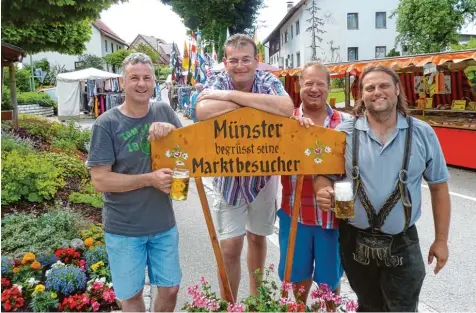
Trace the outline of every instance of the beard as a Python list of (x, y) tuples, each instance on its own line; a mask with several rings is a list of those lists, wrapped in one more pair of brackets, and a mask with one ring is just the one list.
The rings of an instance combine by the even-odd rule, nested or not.
[(394, 103), (388, 103), (388, 105), (383, 109), (376, 109), (374, 105), (365, 105), (366, 107), (367, 114), (371, 115), (375, 120), (381, 121), (385, 121), (389, 119), (391, 117), (395, 110), (398, 102), (398, 100)]

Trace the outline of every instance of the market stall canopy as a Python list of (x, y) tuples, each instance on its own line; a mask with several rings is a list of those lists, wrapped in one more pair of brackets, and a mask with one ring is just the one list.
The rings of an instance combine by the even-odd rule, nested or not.
[(20, 48), (16, 46), (9, 44), (5, 42), (1, 42), (1, 53), (2, 61), (1, 59), (2, 67), (7, 66), (8, 66), (17, 62), (21, 62), (24, 56), (25, 56), (25, 52)]
[(87, 80), (96, 80), (116, 78), (121, 77), (120, 75), (93, 68), (89, 68), (78, 71), (58, 74), (57, 79), (56, 95), (58, 100), (58, 116), (60, 119), (75, 118), (79, 118), (81, 101), (81, 88), (80, 82)]
[[(353, 75), (363, 72), (364, 68), (371, 66), (375, 66), (380, 65), (389, 67), (398, 72), (403, 71), (412, 71), (415, 69), (420, 69), (426, 64), (431, 63), (440, 66), (447, 65), (450, 70), (457, 70), (465, 68), (472, 65), (476, 65), (476, 49), (471, 49), (471, 50), (437, 53), (421, 55), (396, 57), (371, 60), (365, 61), (349, 62), (334, 64), (327, 64), (329, 70), (332, 78), (337, 78), (344, 77), (347, 72)], [(273, 72), (276, 76), (298, 76), (301, 70), (299, 67), (294, 69), (289, 69)]]
[(101, 79), (105, 79), (121, 77), (121, 75), (104, 71), (94, 68), (89, 68), (73, 72), (65, 73), (58, 74), (57, 81), (66, 81), (64, 82), (71, 81), (92, 80)]

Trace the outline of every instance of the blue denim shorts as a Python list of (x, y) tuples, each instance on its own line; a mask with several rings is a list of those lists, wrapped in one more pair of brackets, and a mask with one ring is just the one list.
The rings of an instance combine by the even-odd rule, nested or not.
[[(325, 282), (333, 291), (339, 286), (343, 271), (339, 248), (339, 229), (324, 229), (319, 226), (311, 226), (298, 223), (297, 232), (291, 277), (291, 283), (300, 282), (308, 279), (312, 277), (314, 282), (320, 284)], [(284, 275), (289, 234), (291, 222), (291, 219), (282, 209), (278, 211), (279, 225), (280, 261), (278, 270), (280, 279), (283, 280)]]
[(105, 233), (105, 239), (108, 258), (112, 276), (113, 285), (117, 298), (124, 300), (134, 297), (144, 287), (146, 265), (151, 285), (162, 287), (171, 287), (180, 285), (182, 276), (179, 259), (179, 235), (176, 225), (173, 228), (165, 232), (149, 236), (135, 237), (125, 236), (109, 233)]

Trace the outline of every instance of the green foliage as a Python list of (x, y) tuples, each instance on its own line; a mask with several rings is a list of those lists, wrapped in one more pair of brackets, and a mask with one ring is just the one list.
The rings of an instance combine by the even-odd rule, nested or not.
[(13, 108), (11, 104), (10, 92), (10, 88), (4, 85), (2, 88), (1, 110), (3, 111), (12, 110)]
[(96, 208), (101, 209), (103, 206), (102, 194), (96, 191), (94, 187), (91, 183), (87, 181), (83, 181), (81, 192), (73, 192), (69, 197), (69, 201), (73, 203), (82, 204), (88, 204)]
[(59, 140), (68, 141), (74, 143), (77, 149), (83, 152), (87, 152), (86, 148), (86, 144), (90, 143), (91, 134), (90, 130), (86, 130), (81, 128), (79, 124), (72, 120), (66, 125), (59, 123), (53, 123), (54, 136)]
[(345, 83), (345, 79), (343, 78), (334, 78), (336, 79), (331, 79), (331, 88), (344, 88)]
[(61, 247), (74, 238), (79, 238), (80, 231), (87, 223), (85, 219), (78, 213), (63, 209), (61, 210), (54, 210), (37, 217), (31, 214), (14, 214), (2, 219), (2, 233), (1, 244), (2, 254), (12, 254), (20, 252), (29, 252), (38, 253), (46, 251), (53, 251), (59, 247)]
[(52, 122), (45, 118), (36, 115), (32, 115), (21, 114), (19, 117), (19, 127), (23, 129), (30, 135), (36, 136), (41, 138), (48, 142), (52, 141), (53, 134), (54, 134), (52, 126), (53, 122)]
[(215, 43), (215, 48), (220, 60), (223, 53), (222, 48), (225, 40), (227, 26), (231, 35), (237, 33), (246, 33), (250, 34), (256, 22), (259, 10), (264, 6), (264, 0), (243, 0), (239, 1), (233, 0), (195, 0), (192, 6), (188, 0), (161, 0), (161, 2), (171, 6), (173, 10), (182, 18), (185, 26), (193, 30), (200, 29), (203, 40), (213, 40)]
[(168, 75), (171, 74), (171, 70), (169, 66), (167, 65), (163, 65), (159, 67), (158, 68), (158, 72), (157, 79), (163, 81), (165, 81), (166, 80)]
[(71, 156), (63, 153), (59, 153), (43, 152), (42, 155), (46, 159), (52, 162), (54, 166), (60, 169), (60, 176), (63, 178), (77, 178), (81, 180), (88, 178), (89, 174), (86, 166), (84, 162), (75, 156)]
[(89, 54), (85, 54), (80, 56), (79, 55), (78, 61), (81, 62), (77, 69), (78, 70), (89, 68), (95, 68), (100, 70), (104, 70), (104, 65), (105, 63), (104, 58)]
[(399, 52), (395, 50), (397, 49), (393, 48), (388, 52), (387, 57), (391, 57), (400, 56), (400, 52)]
[(81, 238), (84, 240), (88, 238), (93, 238), (95, 242), (99, 241), (103, 243), (104, 241), (104, 232), (102, 224), (90, 224), (88, 228), (81, 231)]
[(63, 187), (66, 184), (61, 176), (61, 169), (57, 167), (43, 155), (34, 154), (34, 153), (21, 154), (15, 150), (8, 153), (3, 153), (1, 167), (2, 171), (1, 175), (2, 181), (1, 192), (1, 204), (11, 204), (23, 199), (32, 202), (42, 202), (46, 200), (51, 200), (54, 196), (59, 188)]
[(451, 50), (455, 51), (460, 50), (476, 49), (476, 39), (475, 37), (471, 37), (467, 44), (452, 44), (451, 46)]
[(19, 105), (32, 104), (37, 104), (44, 107), (52, 107), (56, 104), (54, 100), (46, 93), (42, 92), (41, 93), (33, 92), (25, 92), (17, 95), (17, 100)]
[[(23, 49), (32, 54), (44, 51), (56, 51), (60, 53), (75, 55), (81, 54), (86, 48), (85, 43), (89, 41), (92, 33), (91, 24), (91, 20), (80, 20), (64, 23), (60, 23), (49, 18), (42, 21), (31, 21), (19, 27), (10, 22), (2, 20), (2, 27), (1, 31), (2, 39)], [(31, 17), (36, 14), (23, 14), (23, 15)], [(9, 10), (2, 10), (2, 16), (4, 11)], [(31, 11), (30, 7), (27, 11)]]
[(103, 58), (107, 64), (114, 66), (118, 68), (122, 67), (123, 62), (126, 57), (132, 53), (132, 51), (130, 50), (120, 49), (103, 57)]
[[(15, 74), (15, 81), (17, 94), (20, 92), (26, 92), (31, 91), (30, 88), (30, 81), (31, 73), (28, 69), (24, 68), (20, 69), (16, 67)], [(10, 85), (10, 77), (8, 68), (4, 68), (3, 71), (4, 76), (3, 79), (4, 84), (9, 87)]]
[(1, 138), (1, 148), (2, 154), (6, 152), (10, 152), (14, 150), (21, 154), (27, 154), (33, 152), (34, 148), (33, 143), (29, 140), (20, 138), (12, 133), (6, 131), (2, 131)]
[(133, 51), (143, 53), (149, 56), (154, 64), (159, 60), (160, 56), (160, 54), (155, 50), (149, 46), (141, 43), (136, 46), (132, 48)]
[(474, 20), (476, 9), (476, 1), (472, 0), (401, 0), (397, 9), (392, 16), (397, 15), (397, 31), (399, 34), (397, 38), (397, 42), (408, 48), (408, 52), (412, 54), (423, 53), (439, 52), (449, 47), (450, 44), (456, 44), (458, 37), (458, 32), (467, 20)]
[(2, 0), (2, 7), (7, 9), (2, 10), (1, 14), (2, 24), (1, 35), (2, 33), (2, 40), (18, 46), (31, 53), (35, 53), (43, 51), (55, 51), (68, 54), (77, 55), (82, 53), (85, 49), (85, 43), (90, 39), (91, 31), (91, 22), (100, 17), (100, 13), (114, 4), (122, 2), (126, 2), (126, 0), (105, 0), (89, 1), (55, 0), (44, 1), (38, 0)]
[(57, 299), (57, 294), (51, 291), (46, 291), (42, 292), (38, 292), (33, 294), (32, 297), (30, 304), (31, 310), (32, 308), (34, 312), (51, 312), (58, 308), (59, 302), (58, 297)]

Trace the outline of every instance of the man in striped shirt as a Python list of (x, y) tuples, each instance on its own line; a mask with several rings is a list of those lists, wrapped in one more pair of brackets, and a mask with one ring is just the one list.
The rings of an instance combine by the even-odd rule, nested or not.
[[(219, 177), (214, 180), (214, 203), (212, 212), (222, 250), (225, 266), (234, 298), (236, 300), (241, 276), (240, 260), (245, 234), (248, 241), (248, 266), (250, 282), (250, 291), (251, 295), (257, 295), (258, 280), (253, 273), (258, 269), (263, 272), (267, 249), (266, 242), (266, 236), (272, 234), (276, 213), (276, 205), (277, 189), (279, 182), (279, 176), (257, 176), (255, 177)], [(224, 45), (225, 54), (224, 61), (226, 71), (210, 77), (198, 98), (196, 112), (199, 120), (210, 119), (243, 107), (249, 107), (287, 117), (291, 116), (294, 106), (279, 79), (271, 74), (256, 69), (258, 65), (256, 44), (248, 35), (237, 34), (230, 37)], [(224, 291), (220, 285), (221, 294), (224, 298)]]
[[(291, 282), (296, 283), (298, 291), (302, 285), (305, 291), (295, 296), (305, 304), (313, 281), (327, 284), (330, 288), (338, 293), (343, 272), (339, 253), (338, 232), (339, 222), (332, 211), (325, 212), (319, 209), (314, 195), (312, 174), (304, 177), (304, 181), (301, 197), (301, 212), (299, 219), (291, 278)], [(302, 125), (317, 125), (334, 129), (341, 122), (352, 119), (351, 115), (332, 109), (326, 102), (330, 86), (330, 74), (327, 67), (317, 62), (309, 62), (304, 66), (299, 79), (302, 104), (294, 113), (294, 118), (299, 120)], [(283, 281), (290, 228), (297, 176), (282, 176), (282, 204), (278, 214), (280, 221), (279, 233), (280, 249), (279, 275)]]

